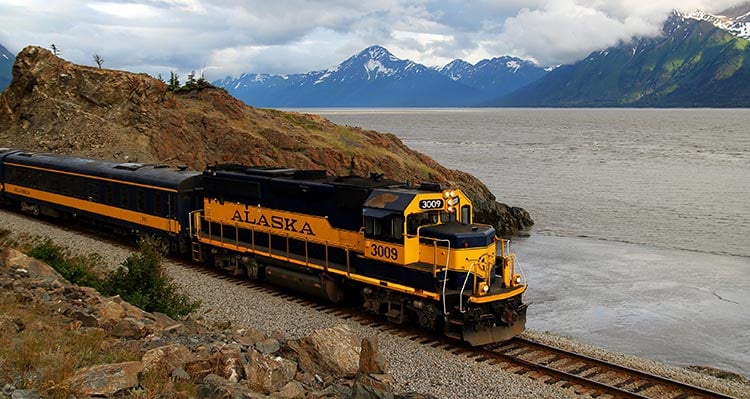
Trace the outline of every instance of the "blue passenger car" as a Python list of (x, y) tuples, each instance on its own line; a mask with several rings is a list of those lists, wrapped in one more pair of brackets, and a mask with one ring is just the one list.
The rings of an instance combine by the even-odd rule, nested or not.
[(183, 168), (174, 168), (156, 164), (120, 163), (46, 153), (0, 149), (0, 178), (3, 202), (16, 206), (28, 213), (59, 218), (75, 218), (110, 227), (118, 232), (128, 234), (152, 234), (167, 240), (174, 251), (185, 252), (189, 249), (189, 215), (195, 208), (199, 197), (201, 173)]

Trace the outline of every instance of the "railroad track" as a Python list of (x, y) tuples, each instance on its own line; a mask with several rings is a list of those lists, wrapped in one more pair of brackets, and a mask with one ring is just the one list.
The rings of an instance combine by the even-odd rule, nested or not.
[(284, 299), (315, 310), (401, 337), (481, 363), (549, 384), (554, 384), (564, 388), (570, 388), (579, 395), (598, 398), (648, 398), (653, 399), (734, 398), (725, 394), (601, 360), (518, 337), (502, 343), (481, 347), (471, 347), (465, 343), (448, 338), (440, 337), (415, 327), (395, 325), (373, 315), (360, 312), (356, 309), (332, 304), (313, 298), (307, 298), (287, 292), (272, 285), (226, 274), (221, 271), (185, 262), (180, 262), (185, 266), (209, 275), (230, 281), (237, 285)]
[(615, 364), (517, 337), (504, 343), (496, 345), (491, 349), (485, 349), (490, 353), (490, 357), (505, 358), (510, 362), (529, 369), (528, 375), (533, 378), (545, 378), (545, 383), (555, 383), (565, 381), (564, 386), (573, 386), (576, 391), (596, 397), (603, 396), (618, 398), (668, 398), (672, 399), (703, 398), (733, 398), (724, 394), (627, 367)]

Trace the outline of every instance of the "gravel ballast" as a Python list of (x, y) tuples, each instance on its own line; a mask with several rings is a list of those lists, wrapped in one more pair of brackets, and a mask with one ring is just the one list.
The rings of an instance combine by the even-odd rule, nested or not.
[[(462, 398), (495, 398), (504, 397), (549, 398), (580, 397), (572, 390), (549, 385), (490, 366), (470, 359), (386, 333), (310, 308), (282, 298), (201, 273), (168, 261), (164, 264), (173, 281), (194, 299), (202, 301), (201, 308), (197, 312), (210, 321), (228, 321), (235, 325), (246, 325), (287, 338), (299, 338), (309, 335), (315, 330), (345, 323), (362, 336), (378, 336), (380, 351), (389, 362), (390, 372), (396, 381), (395, 391), (428, 393), (443, 399)], [(526, 338), (663, 376), (722, 392), (738, 398), (750, 398), (750, 386), (739, 383), (719, 379), (706, 375), (623, 354), (609, 352), (564, 338), (527, 330)], [(109, 267), (115, 268), (133, 253), (131, 249), (116, 245), (48, 223), (4, 210), (0, 210), (0, 226), (16, 234), (46, 237), (78, 254), (99, 253)]]

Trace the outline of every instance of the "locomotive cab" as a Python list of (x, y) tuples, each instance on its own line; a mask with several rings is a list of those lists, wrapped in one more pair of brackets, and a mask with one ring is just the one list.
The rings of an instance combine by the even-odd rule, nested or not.
[[(520, 276), (515, 274), (513, 256), (506, 253), (506, 242), (502, 241), (499, 256), (495, 229), (491, 226), (472, 223), (472, 203), (460, 190), (433, 191), (381, 190), (375, 190), (365, 203), (363, 210), (364, 226), (362, 230), (365, 246), (364, 257), (375, 260), (423, 270), (431, 270), (434, 277), (441, 273), (444, 287), (424, 287), (432, 290), (436, 288), (458, 290), (465, 294), (480, 296), (491, 294), (507, 288), (522, 286)], [(499, 284), (495, 285), (498, 276)]]
[[(367, 274), (379, 278), (386, 278), (380, 270), (388, 270), (389, 280), (400, 284), (403, 275), (418, 292), (433, 292), (437, 307), (425, 311), (423, 305), (417, 300), (406, 304), (421, 320), (430, 319), (436, 313), (443, 314), (443, 333), (478, 345), (505, 340), (520, 333), (524, 327), (526, 305), (520, 301), (526, 287), (520, 275), (516, 273), (514, 256), (508, 253), (507, 241), (498, 239), (493, 226), (472, 223), (472, 202), (459, 190), (391, 190), (375, 190), (365, 203), (363, 208), (364, 226), (362, 231), (365, 245), (364, 258), (377, 262), (377, 267), (367, 268)], [(372, 309), (387, 303), (387, 314), (400, 315), (405, 305), (393, 299), (376, 298), (370, 301), (381, 305), (369, 305)], [(425, 326), (434, 328), (434, 322), (419, 321)], [(385, 268), (384, 263), (395, 264), (396, 268)]]

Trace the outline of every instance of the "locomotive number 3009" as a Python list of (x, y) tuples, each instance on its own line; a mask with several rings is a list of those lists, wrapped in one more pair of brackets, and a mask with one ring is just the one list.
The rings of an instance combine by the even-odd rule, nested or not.
[(443, 207), (443, 200), (441, 199), (434, 199), (430, 200), (421, 200), (419, 203), (419, 207), (424, 210), (429, 209), (438, 209)]
[(399, 259), (398, 258), (398, 249), (381, 245), (375, 244), (371, 244), (371, 257), (377, 257), (395, 260)]

